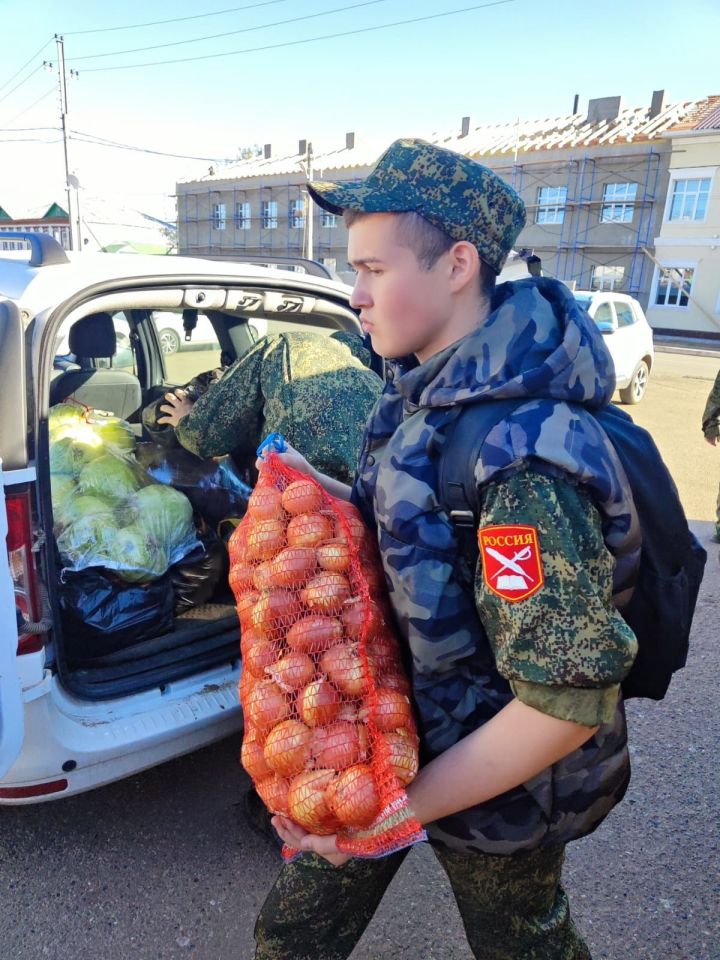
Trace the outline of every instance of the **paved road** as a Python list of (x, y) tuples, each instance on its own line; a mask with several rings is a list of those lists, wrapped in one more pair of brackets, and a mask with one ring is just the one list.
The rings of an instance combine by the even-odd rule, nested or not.
[[(234, 739), (92, 793), (45, 805), (0, 809), (0, 959), (5, 960), (184, 960), (246, 960), (252, 956), (252, 922), (279, 865), (275, 849), (247, 829), (238, 800), (248, 781), (236, 763), (239, 743)], [(720, 568), (717, 547), (709, 544), (720, 453), (704, 444), (698, 428), (699, 413), (720, 359), (660, 355), (647, 399), (635, 411), (638, 421), (656, 426), (658, 442), (677, 472), (682, 495), (712, 556), (701, 596), (689, 662), (662, 703), (634, 702), (628, 708), (633, 746), (634, 779), (625, 802), (594, 835), (572, 846), (565, 879), (578, 923), (592, 945), (595, 960), (720, 960), (718, 824), (720, 808), (717, 771), (720, 742), (717, 713)], [(472, 960), (448, 888), (428, 849), (416, 849), (407, 860), (351, 960)]]

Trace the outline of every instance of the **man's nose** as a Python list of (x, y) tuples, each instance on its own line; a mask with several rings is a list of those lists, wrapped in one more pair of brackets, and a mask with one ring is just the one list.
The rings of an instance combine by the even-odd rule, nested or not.
[(364, 283), (361, 277), (357, 277), (350, 299), (350, 305), (357, 310), (370, 305), (371, 301)]

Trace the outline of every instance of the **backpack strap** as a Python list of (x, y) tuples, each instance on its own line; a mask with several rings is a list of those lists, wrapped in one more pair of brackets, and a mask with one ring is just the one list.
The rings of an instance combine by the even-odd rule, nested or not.
[(480, 499), (475, 476), (475, 468), (487, 437), (492, 428), (505, 419), (519, 406), (526, 402), (527, 398), (512, 398), (457, 405), (448, 425), (440, 452), (438, 492), (441, 504), (446, 510), (455, 530), (459, 546), (459, 560), (458, 571), (466, 586), (473, 586), (478, 552), (476, 533), (480, 514)]

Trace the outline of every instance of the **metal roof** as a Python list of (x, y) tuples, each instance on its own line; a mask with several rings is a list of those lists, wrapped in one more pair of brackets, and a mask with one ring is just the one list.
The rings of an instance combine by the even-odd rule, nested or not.
[(702, 130), (712, 130), (716, 129), (720, 130), (720, 97), (712, 98), (717, 101), (716, 106), (710, 108), (696, 125), (695, 129)]
[(711, 129), (720, 126), (720, 119), (717, 114), (720, 107), (720, 95), (712, 95), (695, 102), (692, 108), (680, 122), (673, 126), (669, 132), (685, 131), (694, 129), (703, 130)]
[[(688, 119), (693, 118), (690, 126), (705, 114), (709, 101), (720, 101), (720, 96), (665, 105), (654, 117), (650, 106), (621, 108), (614, 118), (589, 122), (585, 113), (554, 116), (471, 127), (464, 137), (460, 131), (437, 133), (413, 133), (439, 145), (479, 158), (547, 151), (570, 148), (625, 144), (654, 141), (673, 129), (687, 128)], [(279, 176), (297, 178), (298, 185), (305, 181), (304, 165), (306, 154), (287, 151), (278, 157), (256, 157), (221, 166), (215, 166), (205, 177), (178, 181), (178, 186), (194, 184), (220, 185), (224, 182)], [(388, 144), (387, 139), (356, 137), (353, 147), (333, 148), (329, 145), (314, 147), (313, 170), (315, 179), (321, 179), (326, 171), (351, 171), (373, 165)], [(399, 131), (399, 136), (411, 134), (407, 131)]]

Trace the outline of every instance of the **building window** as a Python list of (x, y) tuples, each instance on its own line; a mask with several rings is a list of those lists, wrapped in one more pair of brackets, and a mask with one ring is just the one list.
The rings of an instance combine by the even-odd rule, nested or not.
[(669, 217), (669, 221), (700, 221), (705, 219), (710, 189), (711, 178), (693, 178), (691, 179), (679, 179), (674, 181)]
[(235, 202), (235, 228), (238, 230), (249, 230), (251, 225), (251, 208), (249, 202)]
[(278, 225), (277, 214), (277, 201), (262, 201), (261, 206), (261, 221), (263, 229), (276, 229)]
[(624, 280), (625, 269), (623, 266), (609, 265), (597, 265), (592, 267), (591, 274), (591, 290), (613, 290), (621, 288)]
[(213, 229), (220, 230), (226, 230), (226, 203), (214, 203), (212, 207), (212, 221)]
[(600, 223), (612, 222), (619, 223), (627, 223), (632, 222), (637, 191), (637, 183), (609, 183), (604, 185), (603, 194), (603, 203), (601, 208)]
[(338, 219), (337, 215), (331, 213), (323, 209), (321, 212), (320, 223), (322, 227), (336, 228)]
[(661, 306), (687, 307), (694, 277), (694, 267), (664, 267), (659, 269), (655, 304)]
[(538, 205), (535, 223), (562, 224), (564, 221), (567, 187), (544, 187), (538, 189)]
[(295, 199), (290, 202), (289, 213), (289, 225), (291, 229), (300, 229), (304, 228), (305, 222), (305, 200), (301, 198), (299, 199)]

